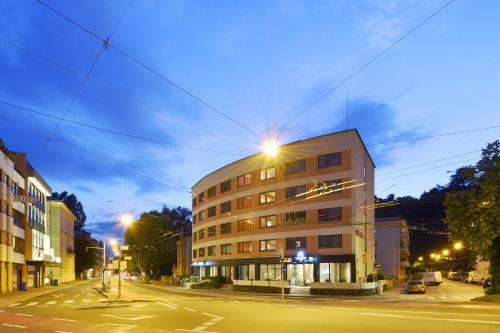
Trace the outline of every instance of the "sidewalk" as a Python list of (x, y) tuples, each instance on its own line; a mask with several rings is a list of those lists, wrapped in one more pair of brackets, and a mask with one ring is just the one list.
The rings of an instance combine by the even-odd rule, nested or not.
[(29, 299), (47, 294), (58, 291), (62, 291), (72, 287), (76, 284), (80, 284), (87, 283), (94, 280), (82, 280), (78, 281), (75, 281), (62, 284), (58, 286), (48, 286), (41, 288), (31, 288), (27, 291), (15, 291), (8, 293), (0, 294), (0, 308), (12, 303), (18, 302), (22, 302)]

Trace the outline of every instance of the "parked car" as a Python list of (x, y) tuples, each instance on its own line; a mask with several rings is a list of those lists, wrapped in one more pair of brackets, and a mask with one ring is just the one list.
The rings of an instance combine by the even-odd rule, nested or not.
[(423, 276), (422, 280), (425, 284), (430, 285), (440, 285), (442, 282), (442, 276), (440, 271), (437, 271), (433, 272), (422, 272)]
[(479, 271), (476, 270), (474, 271), (469, 272), (466, 281), (468, 283), (477, 284), (481, 284), (481, 280), (485, 278), (484, 277)]
[(409, 280), (407, 284), (406, 291), (406, 293), (410, 294), (413, 293), (420, 293), (425, 294), (426, 292), (426, 287), (425, 283), (421, 280)]

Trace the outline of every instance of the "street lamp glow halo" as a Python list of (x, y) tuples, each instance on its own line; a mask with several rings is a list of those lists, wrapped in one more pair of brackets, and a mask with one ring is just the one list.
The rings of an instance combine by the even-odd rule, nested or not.
[(460, 242), (456, 242), (454, 245), (454, 249), (457, 250), (461, 250), (463, 248), (463, 244)]
[(128, 213), (122, 213), (120, 217), (120, 223), (123, 225), (128, 227), (129, 226), (135, 221), (132, 215)]
[(262, 148), (263, 153), (269, 157), (272, 157), (278, 154), (279, 151), (279, 147), (277, 143), (273, 141), (267, 141), (263, 143)]

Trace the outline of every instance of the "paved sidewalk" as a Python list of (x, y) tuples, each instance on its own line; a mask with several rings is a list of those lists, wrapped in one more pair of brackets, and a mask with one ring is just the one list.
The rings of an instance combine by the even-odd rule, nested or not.
[(15, 291), (8, 293), (0, 294), (0, 307), (4, 307), (11, 303), (20, 302), (36, 297), (45, 295), (53, 292), (60, 291), (73, 287), (76, 284), (80, 284), (94, 282), (94, 280), (81, 280), (62, 284), (58, 286), (48, 286), (41, 288), (31, 288), (27, 291)]

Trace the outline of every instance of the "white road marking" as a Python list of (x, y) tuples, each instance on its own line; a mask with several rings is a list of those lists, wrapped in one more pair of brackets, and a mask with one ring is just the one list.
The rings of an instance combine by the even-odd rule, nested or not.
[(31, 302), (25, 305), (30, 306), (36, 305), (39, 303), (37, 302)]
[(177, 309), (177, 306), (173, 306), (170, 304), (165, 303), (161, 302), (156, 302), (156, 303), (161, 305), (170, 309)]
[(196, 327), (193, 331), (197, 331), (197, 332), (206, 330), (207, 327), (205, 326), (198, 326), (200, 327)]
[(57, 333), (71, 333), (73, 332), (65, 331), (54, 331)]
[(426, 320), (443, 321), (460, 322), (467, 323), (492, 324), (500, 325), (500, 321), (492, 321), (474, 320), (464, 319), (450, 318), (446, 318), (424, 317), (416, 316), (394, 315), (388, 314), (372, 313), (368, 313), (364, 312), (359, 314), (371, 316), (391, 317), (395, 318), (412, 319)]
[(14, 307), (19, 305), (22, 303), (13, 303), (11, 304), (10, 304), (6, 307)]
[(197, 312), (195, 311), (197, 310), (189, 308), (185, 307), (182, 307), (182, 309), (193, 312)]
[(201, 325), (206, 326), (210, 326), (216, 323), (215, 321), (211, 321), (207, 322)]
[(56, 301), (49, 301), (45, 304), (50, 305), (56, 304)]
[(92, 301), (89, 299), (83, 299), (82, 302), (84, 303), (88, 303)]
[(80, 295), (81, 294), (76, 294), (75, 297), (79, 297)]
[(55, 317), (51, 319), (55, 320), (64, 321), (72, 322), (77, 321), (72, 319), (56, 318)]
[(365, 311), (391, 312), (397, 313), (401, 313), (424, 314), (447, 315), (456, 315), (463, 316), (461, 315), (473, 316), (477, 316), (500, 317), (500, 314), (482, 314), (476, 313), (454, 312), (441, 312), (429, 311), (407, 310), (399, 310), (385, 309), (363, 308), (357, 308), (335, 307), (330, 307), (324, 306), (320, 308), (338, 310), (345, 310), (358, 311), (356, 310)]
[(74, 300), (67, 300), (63, 302), (66, 304), (70, 304), (74, 302)]
[(217, 318), (217, 320), (221, 320), (225, 318), (219, 316), (203, 312), (202, 314), (213, 317), (213, 318)]
[(295, 307), (295, 309), (303, 310), (314, 311), (320, 312), (322, 310), (317, 309), (302, 307)]
[(28, 328), (25, 326), (10, 324), (4, 324), (6, 323), (2, 324), (4, 326), (18, 328)]
[(127, 320), (134, 321), (152, 318), (156, 317), (158, 316), (148, 315), (143, 316), (127, 315), (116, 315), (104, 314), (100, 314), (98, 315), (112, 318), (122, 319)]
[(17, 313), (15, 314), (19, 316), (33, 317), (34, 315), (29, 314)]
[(53, 297), (57, 298), (62, 296), (65, 294), (56, 294), (58, 295), (53, 295)]

